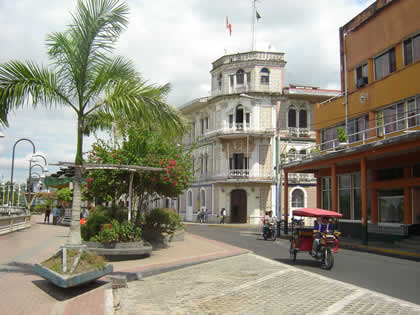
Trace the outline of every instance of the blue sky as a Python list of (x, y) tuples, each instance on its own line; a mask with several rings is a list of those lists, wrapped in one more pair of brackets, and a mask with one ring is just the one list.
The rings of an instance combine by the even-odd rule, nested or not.
[[(117, 45), (117, 53), (132, 59), (140, 73), (151, 83), (171, 83), (172, 90), (168, 98), (168, 103), (178, 106), (198, 97), (209, 95), (211, 62), (228, 53), (249, 51), (251, 46), (251, 34), (252, 0), (211, 1), (189, 0), (180, 1), (172, 0), (127, 0), (130, 10), (130, 24)], [(300, 0), (259, 0), (257, 6), (261, 19), (256, 25), (256, 49), (284, 52), (287, 63), (285, 73), (285, 82), (339, 89), (339, 52), (338, 29), (373, 2), (373, 0), (320, 0), (316, 1)], [(64, 30), (76, 5), (77, 0), (17, 0), (0, 2), (0, 63), (13, 59), (29, 60), (48, 65), (45, 43), (46, 34)], [(49, 163), (61, 161), (73, 161), (76, 148), (75, 114), (66, 108), (38, 109), (24, 108), (10, 114), (10, 128), (0, 128), (5, 137), (0, 139), (0, 180), (10, 180), (12, 149), (16, 139), (29, 138), (35, 143), (37, 152), (46, 156)], [(15, 161), (15, 182), (22, 182), (26, 179), (32, 147), (28, 142), (21, 142), (16, 146)], [(84, 151), (88, 151), (95, 137), (85, 138)], [(226, 29), (226, 15), (232, 25), (232, 37)], [(50, 166), (49, 170), (53, 172), (59, 168)]]

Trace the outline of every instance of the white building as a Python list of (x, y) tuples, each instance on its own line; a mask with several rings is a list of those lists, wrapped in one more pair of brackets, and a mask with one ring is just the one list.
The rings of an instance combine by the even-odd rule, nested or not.
[[(254, 51), (223, 56), (214, 62), (211, 72), (211, 96), (196, 99), (182, 106), (180, 110), (191, 123), (191, 132), (185, 141), (188, 144), (197, 143), (193, 153), (195, 181), (192, 185), (177, 202), (167, 201), (165, 206), (177, 208), (186, 221), (195, 221), (197, 209), (208, 208), (210, 222), (216, 222), (222, 208), (227, 210), (227, 222), (248, 223), (258, 223), (265, 211), (272, 210), (279, 214), (281, 194), (279, 194), (278, 183), (281, 176), (277, 171), (281, 168), (280, 156), (296, 160), (315, 140), (315, 135), (312, 131), (312, 108), (314, 103), (334, 95), (335, 91), (320, 90), (312, 87), (284, 86), (284, 53)], [(299, 177), (295, 188), (292, 182), (289, 183), (292, 205), (315, 206), (315, 182), (312, 177)]]

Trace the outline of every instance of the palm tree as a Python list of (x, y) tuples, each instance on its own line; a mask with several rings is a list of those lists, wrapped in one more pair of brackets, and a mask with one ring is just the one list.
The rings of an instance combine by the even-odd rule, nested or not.
[(150, 85), (143, 81), (130, 61), (122, 57), (112, 55), (115, 43), (127, 25), (128, 6), (118, 0), (78, 0), (76, 12), (72, 16), (72, 22), (64, 32), (51, 34), (47, 38), (48, 55), (52, 61), (51, 67), (39, 66), (32, 62), (11, 61), (0, 65), (0, 124), (7, 126), (7, 114), (16, 108), (26, 105), (42, 105), (48, 107), (67, 106), (74, 110), (77, 116), (77, 149), (75, 159), (75, 170), (72, 213), (72, 221), (68, 240), (69, 244), (76, 245), (81, 243), (80, 228), (80, 210), (83, 157), (82, 159), (83, 134), (91, 132), (93, 128), (101, 127), (98, 117), (107, 117), (143, 125), (159, 124), (163, 130), (179, 131), (184, 129), (183, 120), (174, 108), (165, 103), (165, 99), (169, 86)]

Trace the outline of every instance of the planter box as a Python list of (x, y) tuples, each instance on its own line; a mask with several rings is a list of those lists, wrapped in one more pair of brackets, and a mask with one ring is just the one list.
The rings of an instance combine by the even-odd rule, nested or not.
[(95, 252), (99, 255), (109, 256), (128, 255), (138, 256), (143, 255), (150, 255), (152, 251), (152, 245), (142, 240), (137, 242), (112, 243), (105, 244), (97, 242), (82, 242), (87, 246), (89, 250)]
[(90, 282), (100, 278), (105, 275), (113, 272), (113, 265), (109, 264), (102, 270), (95, 270), (85, 273), (78, 274), (74, 275), (67, 275), (69, 276), (59, 274), (47, 268), (42, 266), (39, 264), (35, 264), (34, 271), (43, 278), (51, 282), (55, 285), (62, 288), (67, 288), (76, 286)]

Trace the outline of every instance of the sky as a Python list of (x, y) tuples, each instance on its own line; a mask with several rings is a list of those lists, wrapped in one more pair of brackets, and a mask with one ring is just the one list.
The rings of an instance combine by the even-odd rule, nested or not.
[[(250, 51), (252, 35), (252, 0), (182, 0), (127, 0), (130, 10), (128, 27), (116, 45), (115, 53), (131, 59), (146, 81), (158, 84), (171, 83), (171, 90), (167, 102), (177, 107), (199, 97), (209, 96), (211, 63), (226, 54)], [(371, 4), (375, 0), (257, 0), (256, 5), (261, 19), (255, 24), (256, 50), (263, 51), (284, 52), (287, 63), (285, 70), (285, 84), (311, 85), (329, 89), (340, 89), (339, 38), (339, 28)], [(38, 64), (49, 65), (45, 40), (48, 33), (64, 31), (71, 20), (70, 13), (74, 11), (78, 0), (0, 0), (0, 63), (11, 60), (32, 61)], [(10, 181), (12, 164), (13, 145), (18, 139), (29, 138), (34, 144), (37, 153), (45, 156), (49, 165), (62, 161), (73, 162), (76, 150), (76, 114), (65, 107), (41, 108), (26, 107), (9, 114), (9, 128), (0, 127), (0, 131), (5, 137), (0, 139), (0, 182)], [(15, 146), (14, 173), (14, 182), (24, 182), (28, 175), (29, 162), (32, 152), (32, 145), (24, 139)], [(84, 152), (88, 151), (96, 137), (84, 138)], [(232, 26), (232, 35), (226, 28), (226, 16)], [(48, 166), (49, 174), (58, 171), (58, 166)], [(31, 170), (42, 175), (42, 167), (36, 166)], [(38, 158), (39, 164), (44, 165), (44, 161)], [(98, 137), (108, 137), (105, 133)]]

